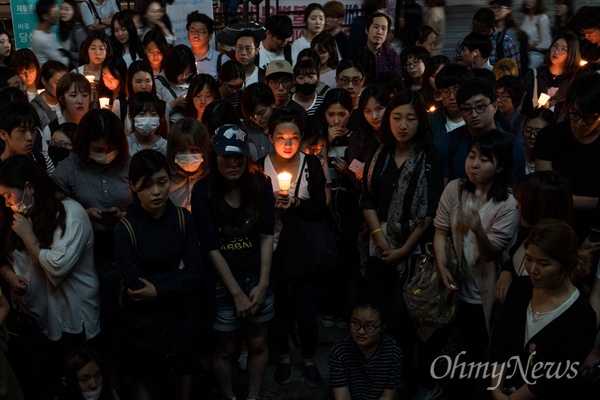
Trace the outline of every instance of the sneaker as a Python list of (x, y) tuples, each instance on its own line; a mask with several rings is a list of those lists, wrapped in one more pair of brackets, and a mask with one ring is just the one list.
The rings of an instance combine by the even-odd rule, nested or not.
[(315, 363), (310, 365), (304, 365), (304, 382), (306, 386), (313, 389), (318, 387), (321, 381), (321, 375)]
[(324, 328), (331, 328), (335, 325), (335, 321), (332, 315), (324, 315), (321, 319), (321, 324), (323, 327)]
[(335, 321), (335, 323), (336, 327), (341, 330), (344, 330), (348, 329), (348, 323), (345, 321), (341, 319), (339, 319)]
[(247, 371), (247, 365), (248, 353), (245, 351), (241, 351), (239, 357), (237, 361), (238, 363), (238, 369), (241, 371)]
[(291, 370), (292, 368), (291, 363), (279, 363), (276, 368), (274, 375), (274, 378), (277, 383), (281, 385), (286, 385), (290, 383), (292, 379), (292, 375)]
[(413, 400), (434, 400), (440, 398), (443, 392), (441, 386), (437, 384), (432, 388), (430, 389), (423, 387), (419, 387), (417, 391), (416, 395)]

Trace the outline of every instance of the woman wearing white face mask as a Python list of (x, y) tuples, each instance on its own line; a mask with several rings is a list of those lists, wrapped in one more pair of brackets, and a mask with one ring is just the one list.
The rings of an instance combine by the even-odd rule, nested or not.
[(167, 145), (166, 138), (168, 134), (168, 130), (165, 118), (164, 111), (161, 107), (160, 102), (156, 96), (148, 92), (140, 92), (133, 95), (130, 100), (129, 108), (130, 116), (133, 121), (134, 129), (133, 133), (128, 136), (129, 152), (131, 156), (144, 149), (152, 149), (160, 152), (166, 155)]
[(64, 193), (38, 164), (26, 155), (16, 155), (5, 160), (0, 175), (0, 193), (5, 201), (1, 226), (3, 244), (0, 252), (2, 259), (6, 260), (0, 268), (0, 276), (10, 285), (19, 322), (17, 330), (22, 344), (18, 351), (28, 373), (21, 383), (26, 390), (27, 398), (42, 398), (39, 392), (58, 379), (57, 372), (69, 344), (82, 344), (95, 338), (100, 332), (99, 315), (100, 311), (99, 284), (93, 262), (93, 236), (91, 224), (82, 206)]
[(204, 124), (193, 118), (182, 118), (173, 125), (169, 133), (169, 139), (167, 147), (167, 160), (170, 167), (172, 176), (171, 178), (170, 199), (175, 205), (186, 208), (190, 211), (191, 192), (194, 184), (208, 173), (209, 157), (211, 149), (210, 144), (210, 136)]
[(86, 210), (94, 231), (94, 262), (100, 283), (101, 305), (101, 321), (106, 348), (102, 352), (108, 364), (118, 363), (116, 347), (118, 322), (114, 317), (118, 311), (118, 301), (119, 281), (115, 270), (114, 241), (114, 226), (125, 215), (125, 211), (133, 199), (128, 181), (129, 155), (127, 139), (120, 119), (110, 110), (92, 109), (83, 117), (73, 139), (73, 154), (61, 161), (52, 177), (69, 196), (76, 198)]

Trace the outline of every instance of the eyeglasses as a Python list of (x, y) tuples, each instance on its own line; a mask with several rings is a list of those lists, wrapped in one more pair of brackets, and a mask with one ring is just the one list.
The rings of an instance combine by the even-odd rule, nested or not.
[(292, 87), (293, 81), (290, 79), (280, 80), (282, 81), (275, 80), (271, 80), (267, 83), (271, 89), (278, 89), (281, 85), (284, 89), (288, 89)]
[(533, 137), (535, 138), (541, 129), (538, 128), (526, 127), (524, 129), (524, 136), (529, 137)]
[(569, 112), (568, 115), (570, 120), (574, 122), (581, 120), (587, 125), (593, 124), (597, 120), (600, 118), (600, 114), (583, 114), (576, 112)]
[(239, 53), (250, 53), (254, 51), (255, 47), (251, 46), (236, 46), (235, 50)]
[(188, 31), (189, 35), (194, 36), (205, 36), (209, 33), (205, 30), (202, 29), (198, 30), (190, 30)]
[(581, 34), (584, 36), (591, 35), (596, 31), (599, 29), (595, 28), (589, 28), (591, 29), (587, 29), (581, 30)]
[(497, 93), (497, 96), (499, 100), (507, 101), (512, 99), (511, 98), (509, 94), (501, 93)]
[(351, 82), (353, 86), (357, 86), (358, 85), (362, 82), (364, 78), (362, 77), (359, 78), (358, 77), (354, 78), (337, 78), (343, 86), (348, 86)]
[(231, 85), (227, 83), (223, 83), (224, 87), (229, 91), (234, 92), (238, 92), (244, 89), (244, 84), (238, 85)]
[(50, 141), (49, 145), (58, 147), (70, 149), (70, 151), (73, 147), (72, 143), (61, 141), (50, 140)]
[(556, 44), (550, 48), (551, 53), (556, 53), (563, 54), (567, 53), (568, 49), (566, 46), (560, 46)]
[(407, 69), (412, 68), (418, 68), (422, 60), (418, 59), (414, 59), (413, 61), (407, 61), (405, 65), (406, 70)]
[(489, 106), (493, 103), (489, 103), (485, 105), (477, 105), (472, 107), (463, 105), (464, 106), (460, 106), (460, 112), (464, 115), (470, 115), (474, 109), (477, 114), (482, 114), (488, 106)]
[(458, 86), (448, 88), (440, 89), (440, 94), (441, 92), (442, 97), (447, 98), (451, 96), (449, 95), (452, 95), (456, 97), (456, 95), (458, 91)]
[(378, 328), (382, 326), (384, 324), (380, 323), (379, 325), (363, 324), (362, 324), (357, 321), (352, 320), (351, 322), (350, 320), (350, 326), (351, 330), (359, 332), (362, 328), (367, 333), (372, 333)]

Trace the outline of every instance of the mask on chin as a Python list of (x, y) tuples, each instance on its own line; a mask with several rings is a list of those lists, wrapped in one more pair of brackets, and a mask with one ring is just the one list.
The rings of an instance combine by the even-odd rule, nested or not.
[(85, 400), (98, 400), (100, 397), (102, 390), (102, 386), (99, 386), (96, 390), (92, 391), (85, 392), (81, 392), (81, 394)]
[(33, 207), (34, 203), (34, 199), (32, 195), (31, 202), (29, 205), (25, 205), (24, 201), (26, 192), (26, 188), (27, 182), (23, 190), (23, 194), (21, 199), (18, 203), (11, 206), (10, 207), (11, 209), (14, 213), (27, 214), (29, 210)]

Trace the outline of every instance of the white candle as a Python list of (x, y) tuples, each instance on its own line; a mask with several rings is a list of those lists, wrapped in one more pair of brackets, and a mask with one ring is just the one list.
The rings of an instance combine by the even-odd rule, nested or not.
[(291, 174), (287, 173), (288, 172), (283, 172), (277, 175), (278, 178), (280, 190), (285, 191), (289, 190), (290, 189), (291, 181)]
[(545, 93), (541, 93), (538, 100), (538, 108), (544, 107), (550, 98), (550, 96), (549, 95)]
[(95, 75), (85, 75), (86, 79), (90, 82), (90, 84), (94, 83), (95, 79)]
[(110, 101), (110, 99), (106, 97), (102, 97), (98, 99), (100, 100), (99, 101), (100, 107), (102, 109), (109, 105)]

